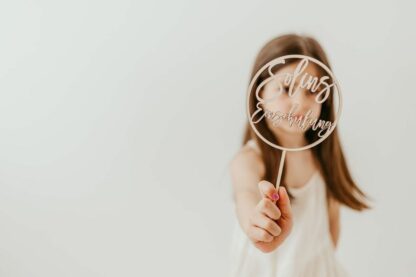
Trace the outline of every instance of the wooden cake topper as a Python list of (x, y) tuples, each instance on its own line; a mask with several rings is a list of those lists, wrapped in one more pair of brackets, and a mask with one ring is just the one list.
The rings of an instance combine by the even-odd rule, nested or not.
[[(342, 97), (339, 83), (330, 69), (319, 60), (305, 55), (287, 55), (273, 59), (256, 72), (249, 85), (247, 96), (247, 112), (249, 121), (253, 130), (260, 139), (272, 147), (283, 151), (282, 152), (276, 184), (277, 189), (280, 184), (285, 158), (286, 151), (301, 151), (314, 147), (326, 139), (334, 130), (340, 117), (342, 106)], [(295, 133), (313, 132), (314, 141), (307, 140), (307, 145), (284, 146), (267, 139), (267, 135), (261, 133), (261, 128), (256, 128), (262, 121), (277, 134), (291, 134)], [(321, 115), (322, 105), (334, 105), (334, 119), (329, 121), (329, 115)], [(258, 84), (261, 75), (264, 79)], [(277, 142), (279, 136), (275, 136)], [(317, 72), (321, 74), (313, 74)]]

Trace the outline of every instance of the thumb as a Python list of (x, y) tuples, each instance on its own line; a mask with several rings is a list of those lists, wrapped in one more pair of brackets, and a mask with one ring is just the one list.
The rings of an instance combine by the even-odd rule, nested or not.
[(277, 205), (281, 212), (283, 217), (286, 219), (291, 219), (292, 217), (292, 212), (289, 195), (288, 194), (285, 187), (279, 187), (278, 191), (279, 195), (279, 201), (277, 201)]
[(278, 201), (279, 196), (278, 192), (272, 183), (271, 183), (267, 181), (263, 180), (259, 182), (258, 186), (261, 194), (263, 198), (269, 198), (272, 202), (276, 202), (277, 199)]

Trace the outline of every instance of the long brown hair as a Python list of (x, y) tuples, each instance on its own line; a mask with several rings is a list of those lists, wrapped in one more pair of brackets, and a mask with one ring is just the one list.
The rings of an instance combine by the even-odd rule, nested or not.
[[(356, 184), (352, 178), (343, 154), (337, 129), (335, 128), (331, 135), (315, 147), (311, 148), (312, 152), (319, 164), (319, 169), (325, 181), (327, 188), (327, 198), (332, 197), (342, 204), (359, 211), (369, 208), (367, 201), (368, 197)], [(320, 61), (329, 68), (331, 68), (326, 55), (322, 47), (315, 39), (311, 37), (292, 34), (287, 34), (275, 38), (270, 41), (261, 49), (256, 58), (252, 71), (250, 81), (258, 71), (270, 61), (281, 56), (293, 54), (299, 54), (312, 57)], [(244, 146), (250, 138), (255, 140), (261, 151), (261, 157), (265, 167), (265, 171), (263, 179), (275, 183), (277, 179), (278, 169), (281, 156), (281, 150), (278, 150), (268, 145), (255, 134), (248, 122), (245, 128), (243, 142)], [(320, 118), (334, 122), (334, 116), (332, 92), (329, 97), (322, 105)], [(257, 128), (261, 134), (271, 142), (277, 143), (277, 139), (267, 126), (266, 122), (263, 120), (256, 124)], [(310, 142), (316, 140), (316, 133), (310, 129), (305, 132), (306, 139)], [(254, 110), (258, 100), (256, 98), (254, 93), (250, 93), (250, 111)], [(258, 86), (265, 78), (265, 76), (260, 75), (254, 87)], [(282, 178), (282, 186), (286, 186), (284, 181), (285, 172), (283, 169)]]

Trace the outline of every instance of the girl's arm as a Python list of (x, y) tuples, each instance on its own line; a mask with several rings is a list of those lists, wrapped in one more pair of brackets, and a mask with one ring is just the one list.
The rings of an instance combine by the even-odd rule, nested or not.
[(231, 162), (229, 167), (233, 189), (233, 194), (236, 214), (241, 227), (246, 232), (249, 225), (249, 216), (261, 199), (257, 184), (261, 181), (261, 177), (264, 173), (265, 169), (259, 156), (254, 150), (246, 146), (244, 146), (237, 154)]
[(334, 199), (331, 196), (328, 202), (329, 223), (330, 228), (330, 232), (334, 247), (335, 248), (337, 247), (338, 239), (339, 241), (340, 229), (340, 206), (339, 202)]
[(230, 164), (230, 170), (234, 194), (235, 208), (238, 220), (243, 230), (256, 247), (263, 252), (268, 253), (278, 248), (288, 236), (292, 228), (293, 222), (290, 200), (286, 190), (282, 187), (277, 190), (272, 183), (264, 180), (260, 181), (264, 171), (260, 157), (252, 150), (243, 147)]

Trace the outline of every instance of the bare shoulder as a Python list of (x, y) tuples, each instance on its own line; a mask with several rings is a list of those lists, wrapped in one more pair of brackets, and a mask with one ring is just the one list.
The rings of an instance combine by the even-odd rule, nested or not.
[(262, 159), (259, 153), (247, 144), (240, 148), (240, 149), (234, 156), (229, 164), (229, 169), (232, 175), (250, 174), (254, 174), (258, 176), (263, 176), (265, 172), (265, 167), (263, 163)]

